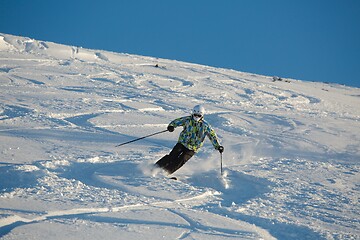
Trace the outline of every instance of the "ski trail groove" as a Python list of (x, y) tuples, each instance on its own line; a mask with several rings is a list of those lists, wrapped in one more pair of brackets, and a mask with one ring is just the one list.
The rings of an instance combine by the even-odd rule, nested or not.
[(7, 230), (11, 225), (15, 226), (12, 229), (22, 225), (40, 222), (45, 221), (50, 219), (67, 217), (100, 213), (115, 212), (119, 212), (126, 209), (137, 209), (153, 207), (159, 207), (166, 208), (183, 203), (191, 202), (196, 201), (207, 198), (214, 195), (211, 191), (207, 191), (197, 196), (182, 199), (178, 199), (173, 201), (159, 201), (151, 203), (140, 203), (115, 207), (86, 208), (77, 208), (65, 210), (58, 210), (50, 211), (45, 214), (31, 219), (22, 217), (17, 215), (13, 215), (0, 219), (0, 237), (1, 237), (7, 234)]

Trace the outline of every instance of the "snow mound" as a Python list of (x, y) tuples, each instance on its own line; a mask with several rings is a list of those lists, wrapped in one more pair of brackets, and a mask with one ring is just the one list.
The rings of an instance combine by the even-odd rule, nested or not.
[[(126, 239), (360, 239), (359, 181), (360, 177), (360, 89), (332, 84), (304, 82), (292, 79), (275, 80), (271, 77), (163, 59), (87, 49), (4, 34), (0, 34), (0, 203), (0, 238), (5, 239), (88, 239), (113, 239), (119, 236)], [(172, 119), (190, 114), (192, 107), (202, 103), (207, 110), (206, 119), (216, 131), (224, 147), (222, 176), (220, 156), (207, 139), (201, 150), (175, 174), (178, 180), (172, 180), (165, 174), (152, 174), (152, 165), (170, 151), (177, 141), (180, 128), (119, 147), (115, 145), (157, 132), (163, 131)]]

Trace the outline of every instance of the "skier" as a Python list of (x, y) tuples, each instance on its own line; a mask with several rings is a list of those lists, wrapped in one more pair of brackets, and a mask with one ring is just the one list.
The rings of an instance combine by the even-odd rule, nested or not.
[(205, 111), (204, 107), (200, 105), (197, 105), (193, 108), (192, 115), (176, 119), (169, 123), (167, 130), (172, 133), (177, 126), (183, 126), (183, 130), (180, 134), (177, 144), (173, 148), (171, 152), (163, 157), (155, 163), (155, 166), (164, 169), (168, 174), (172, 174), (186, 163), (195, 153), (199, 151), (200, 147), (202, 146), (206, 136), (210, 139), (215, 149), (221, 153), (224, 151), (224, 147), (220, 145), (217, 137), (215, 132), (209, 124), (205, 121), (204, 117)]

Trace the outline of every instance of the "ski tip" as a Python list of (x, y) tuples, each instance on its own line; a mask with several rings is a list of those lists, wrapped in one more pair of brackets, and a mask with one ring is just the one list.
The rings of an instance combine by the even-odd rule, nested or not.
[(174, 180), (178, 180), (177, 177), (171, 177), (168, 179)]

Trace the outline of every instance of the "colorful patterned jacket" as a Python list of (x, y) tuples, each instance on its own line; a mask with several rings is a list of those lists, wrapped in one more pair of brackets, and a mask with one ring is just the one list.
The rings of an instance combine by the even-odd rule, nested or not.
[(215, 149), (218, 149), (220, 145), (217, 137), (215, 132), (209, 124), (203, 119), (198, 122), (194, 120), (192, 116), (186, 116), (173, 120), (169, 125), (176, 127), (183, 126), (183, 130), (180, 134), (178, 141), (180, 143), (190, 150), (192, 150), (196, 152), (200, 149), (203, 144), (206, 135), (209, 138)]

